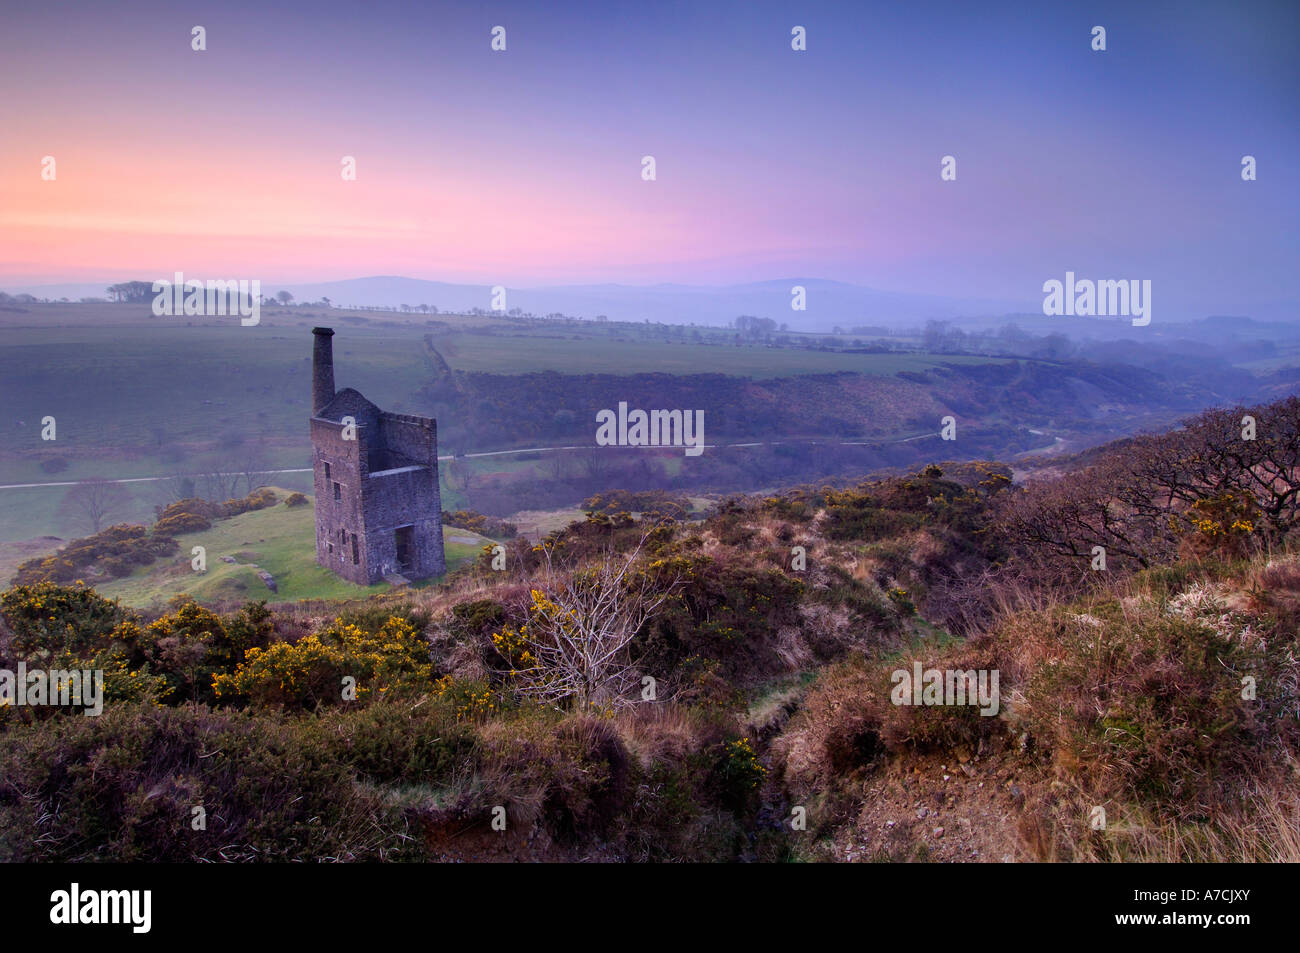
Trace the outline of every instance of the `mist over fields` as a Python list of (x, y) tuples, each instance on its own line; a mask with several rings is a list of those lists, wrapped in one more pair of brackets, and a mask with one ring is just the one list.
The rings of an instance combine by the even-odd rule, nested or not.
[[(1012, 458), (1077, 450), (1140, 430), (1163, 427), (1206, 407), (1282, 396), (1300, 376), (1299, 326), (1230, 316), (1134, 329), (1126, 321), (1020, 315), (862, 325), (836, 311), (831, 334), (803, 333), (735, 315), (713, 326), (528, 314), (520, 305), (503, 314), (476, 305), (464, 315), (405, 301), (389, 310), (353, 310), (294, 297), (290, 307), (268, 302), (256, 327), (241, 327), (236, 317), (154, 317), (148, 303), (43, 303), (13, 296), (0, 305), (0, 399), (10, 439), (0, 449), (0, 484), (39, 484), (0, 491), (1, 542), (39, 550), (34, 538), (66, 539), (87, 528), (66, 503), (70, 483), (87, 478), (130, 480), (112, 518), (143, 522), (182, 491), (224, 497), (262, 482), (309, 489), (307, 432), (311, 325), (336, 325), (339, 386), (355, 386), (383, 406), (438, 419), (444, 498), (495, 516), (571, 507), (609, 485), (720, 494), (818, 478), (845, 478), (933, 458)], [(592, 454), (596, 414), (623, 401), (631, 407), (704, 408), (708, 455), (693, 459), (674, 452), (610, 448)], [(938, 422), (950, 413), (961, 423), (961, 441), (942, 441)], [(40, 420), (57, 420), (57, 440), (40, 440)]]
[[(1058, 330), (1089, 336), (1112, 336), (1125, 319), (1074, 321), (1043, 316), (1041, 293), (1033, 287), (1019, 300), (965, 298), (883, 291), (839, 281), (795, 277), (724, 286), (674, 284), (636, 285), (607, 284), (536, 287), (505, 285), (510, 307), (540, 315), (559, 313), (579, 318), (675, 324), (728, 325), (741, 314), (772, 318), (794, 330), (829, 332), (835, 326), (875, 325), (906, 328), (922, 325), (926, 320), (955, 320), (964, 325), (982, 326), (1014, 319), (1023, 327), (1047, 333)], [(263, 282), (265, 294), (287, 289), (297, 301), (319, 301), (326, 297), (335, 307), (354, 308), (432, 305), (443, 312), (459, 313), (490, 306), (494, 286), (462, 284), (401, 277), (369, 277), (317, 283)], [(2, 291), (50, 300), (100, 298), (109, 282), (0, 287)], [(1239, 317), (1255, 321), (1292, 323), (1300, 319), (1300, 300), (1264, 302)], [(1207, 317), (1192, 308), (1161, 309), (1161, 323), (1185, 324)], [(794, 311), (789, 307), (792, 287), (807, 289), (809, 310)]]

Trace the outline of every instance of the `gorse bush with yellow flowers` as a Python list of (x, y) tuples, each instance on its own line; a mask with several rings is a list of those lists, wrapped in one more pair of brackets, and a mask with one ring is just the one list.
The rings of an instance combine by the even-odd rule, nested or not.
[[(1217, 496), (1198, 499), (1181, 517), (1187, 529), (1182, 546), (1182, 555), (1203, 558), (1211, 555), (1223, 558), (1239, 558), (1247, 554), (1261, 517), (1260, 509), (1253, 499), (1244, 494), (1225, 493)], [(1171, 516), (1171, 523), (1177, 528), (1177, 518)]]
[(752, 743), (749, 738), (740, 738), (726, 742), (722, 747), (722, 753), (718, 769), (718, 773), (728, 797), (742, 802), (756, 792), (767, 774), (767, 769), (760, 761)]
[[(287, 709), (310, 709), (352, 701), (363, 702), (374, 696), (411, 690), (430, 690), (434, 674), (427, 645), (408, 619), (392, 615), (376, 632), (338, 619), (321, 631), (305, 637), (294, 643), (278, 642), (266, 648), (252, 647), (232, 673), (214, 676), (212, 683), (215, 696), (222, 701), (247, 699), (256, 704)], [(349, 678), (354, 679), (355, 698), (346, 697), (345, 682)]]
[[(54, 669), (103, 670), (105, 701), (146, 701), (157, 704), (179, 704), (194, 700), (212, 701), (210, 684), (213, 673), (228, 671), (247, 646), (265, 643), (271, 634), (270, 615), (264, 604), (251, 603), (235, 615), (225, 619), (191, 602), (147, 624), (133, 611), (105, 599), (81, 583), (69, 586), (40, 583), (8, 590), (0, 599), (0, 610), (13, 635), (11, 647), (15, 660)], [(25, 717), (35, 718), (57, 713), (57, 708), (42, 712), (25, 712)]]
[[(55, 668), (104, 670), (106, 701), (138, 701), (171, 705), (244, 701), (298, 709), (342, 701), (342, 678), (356, 678), (356, 701), (409, 684), (428, 689), (433, 677), (427, 645), (417, 632), (418, 616), (362, 611), (344, 615), (319, 632), (295, 643), (277, 641), (276, 616), (262, 603), (249, 603), (237, 612), (222, 616), (193, 602), (179, 600), (170, 612), (150, 621), (80, 583), (68, 586), (39, 583), (14, 588), (0, 596), (0, 613), (10, 634), (8, 649), (13, 661)], [(22, 713), (27, 720), (60, 713), (60, 708)]]
[(77, 654), (106, 646), (114, 629), (133, 614), (116, 602), (104, 598), (79, 580), (69, 586), (46, 582), (15, 586), (0, 596), (0, 612), (13, 634), (12, 650), (21, 658), (37, 659), (64, 650)]
[(457, 720), (481, 720), (493, 717), (504, 712), (507, 706), (503, 694), (494, 690), (486, 680), (467, 680), (448, 675), (435, 682), (434, 691), (435, 697), (449, 705)]
[(169, 535), (166, 528), (150, 533), (144, 526), (114, 525), (91, 536), (71, 541), (52, 555), (31, 559), (21, 564), (12, 581), (18, 585), (29, 585), (42, 582), (69, 583), (79, 578), (102, 573), (115, 578), (127, 576), (138, 566), (151, 564), (157, 559), (175, 554), (179, 548), (176, 540)]
[[(151, 673), (148, 667), (138, 668), (132, 667), (125, 651), (120, 647), (111, 647), (87, 656), (77, 656), (65, 650), (40, 661), (41, 666), (64, 671), (103, 671), (101, 706), (104, 710), (121, 705), (140, 704), (158, 706), (172, 702), (172, 691), (165, 676)], [(61, 718), (70, 715), (77, 718), (83, 717), (83, 707), (43, 706), (15, 706), (0, 700), (0, 730), (13, 723), (32, 723)]]

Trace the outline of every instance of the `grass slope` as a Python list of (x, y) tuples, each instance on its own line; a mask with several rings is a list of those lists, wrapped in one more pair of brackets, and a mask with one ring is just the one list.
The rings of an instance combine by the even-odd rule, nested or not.
[[(391, 588), (386, 582), (368, 588), (346, 582), (315, 563), (314, 506), (289, 507), (282, 501), (274, 506), (215, 522), (210, 530), (177, 536), (181, 548), (176, 558), (139, 569), (122, 579), (109, 582), (95, 581), (95, 588), (108, 598), (117, 598), (127, 605), (142, 607), (161, 605), (182, 592), (203, 603), (215, 604), (265, 598), (272, 602), (292, 602), (307, 599), (341, 599), (362, 598)], [(489, 540), (468, 530), (447, 528), (444, 550), (449, 572), (473, 559)], [(200, 574), (190, 568), (191, 553), (194, 546), (205, 546), (207, 570)], [(257, 567), (272, 573), (279, 591), (272, 594), (257, 574)], [(234, 564), (223, 561), (221, 556), (235, 557)], [(452, 542), (453, 538), (474, 542)], [(282, 499), (286, 491), (277, 490)]]

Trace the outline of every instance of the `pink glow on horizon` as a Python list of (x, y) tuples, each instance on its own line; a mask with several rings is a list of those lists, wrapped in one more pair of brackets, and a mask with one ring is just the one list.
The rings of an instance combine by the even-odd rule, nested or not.
[(599, 152), (583, 163), (555, 151), (505, 157), (455, 149), (425, 150), (406, 142), (377, 144), (359, 156), (357, 181), (341, 180), (339, 159), (317, 143), (253, 140), (235, 151), (184, 135), (146, 144), (97, 123), (95, 137), (51, 135), (43, 147), (57, 159), (57, 180), (40, 179), (40, 154), (15, 154), (13, 142), (0, 152), (0, 278), (12, 283), (167, 275), (175, 271), (310, 282), (384, 273), (469, 282), (700, 281), (758, 278), (765, 268), (832, 273), (866, 260), (886, 267), (921, 237), (915, 223), (915, 202), (901, 198), (776, 187), (765, 169), (729, 169), (720, 157), (668, 153), (656, 182), (641, 181), (638, 156)]

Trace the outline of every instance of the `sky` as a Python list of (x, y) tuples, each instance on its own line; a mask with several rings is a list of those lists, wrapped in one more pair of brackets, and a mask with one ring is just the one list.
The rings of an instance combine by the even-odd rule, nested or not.
[[(1300, 56), (1300, 3), (771, 3), (759, 2), (549, 3), (114, 3), (5, 0), (0, 36), (0, 286), (186, 276), (308, 283), (379, 274), (486, 284), (726, 284), (805, 275), (924, 295), (1035, 299), (1048, 278), (1150, 279), (1164, 312), (1243, 314), (1266, 304), (1293, 300), (1300, 249)], [(1258, 181), (1241, 181), (1241, 156), (1256, 156)], [(940, 180), (942, 156), (956, 157), (957, 180)], [(791, 50), (792, 27), (806, 27), (807, 50)], [(206, 51), (191, 50), (192, 26), (206, 28)], [(491, 50), (491, 29), (505, 26), (507, 50)], [(1106, 27), (1106, 51), (1091, 49), (1093, 26)], [(340, 176), (343, 156), (356, 158), (356, 181)], [(642, 180), (644, 155), (655, 157), (656, 181)], [(55, 157), (55, 180), (41, 179), (43, 157)]]

